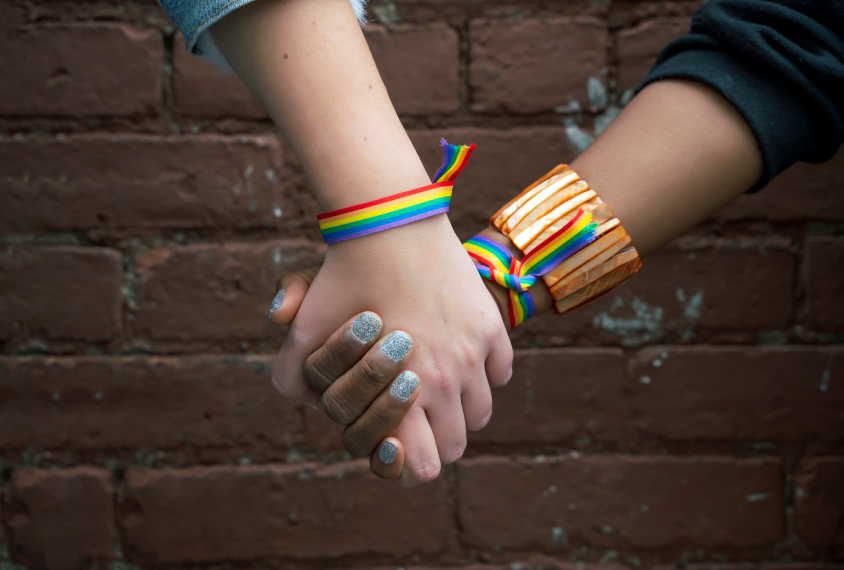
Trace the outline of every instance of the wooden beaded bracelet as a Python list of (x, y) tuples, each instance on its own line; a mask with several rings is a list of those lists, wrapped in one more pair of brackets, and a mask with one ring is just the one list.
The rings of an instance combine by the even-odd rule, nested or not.
[[(556, 314), (564, 314), (594, 301), (636, 274), (642, 265), (637, 250), (630, 245), (631, 239), (611, 210), (568, 165), (559, 165), (527, 188), (504, 206), (491, 218), (490, 223), (510, 239), (525, 256), (521, 261), (516, 261), (505, 247), (497, 251), (476, 237), (466, 243), (482, 275), (510, 288), (510, 327), (515, 326), (533, 314), (533, 301), (528, 290), (534, 279), (541, 276), (552, 294)], [(552, 260), (543, 264), (536, 261), (537, 255)], [(509, 273), (517, 278), (501, 275)], [(532, 271), (538, 266), (542, 266), (539, 271)]]

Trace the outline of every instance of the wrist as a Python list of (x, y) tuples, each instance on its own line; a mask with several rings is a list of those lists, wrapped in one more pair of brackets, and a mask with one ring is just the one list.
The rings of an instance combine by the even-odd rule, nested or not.
[[(506, 327), (510, 330), (509, 305), (509, 290), (495, 282), (484, 279), (484, 283), (495, 301)], [(549, 312), (553, 309), (553, 299), (549, 289), (540, 278), (530, 289), (535, 305), (535, 315), (540, 315)], [(489, 238), (509, 250), (518, 261), (525, 256), (508, 237), (492, 226), (488, 226), (478, 234)]]
[(458, 246), (457, 252), (462, 253), (462, 248), (445, 213), (430, 217), (384, 231), (330, 244), (327, 249), (326, 259), (342, 259), (344, 263), (366, 266), (405, 267), (437, 262), (437, 255), (430, 255), (434, 251), (442, 251), (442, 248), (452, 249)]

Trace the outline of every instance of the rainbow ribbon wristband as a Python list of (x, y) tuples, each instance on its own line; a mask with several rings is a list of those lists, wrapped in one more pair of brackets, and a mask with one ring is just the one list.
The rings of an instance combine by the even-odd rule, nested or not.
[(318, 215), (319, 225), (326, 245), (379, 232), (443, 213), (448, 212), (454, 181), (468, 161), (476, 145), (450, 145), (442, 138), (441, 143), (444, 153), (444, 161), (436, 173), (432, 184), (427, 186), (399, 193), (392, 196)]
[(540, 277), (583, 248), (595, 241), (598, 224), (593, 222), (591, 214), (580, 209), (571, 221), (550, 236), (528, 254), (519, 262), (510, 251), (490, 238), (478, 235), (463, 244), (482, 277), (495, 282), (509, 289), (509, 313), (510, 327), (514, 328), (535, 314), (535, 304), (529, 289)]

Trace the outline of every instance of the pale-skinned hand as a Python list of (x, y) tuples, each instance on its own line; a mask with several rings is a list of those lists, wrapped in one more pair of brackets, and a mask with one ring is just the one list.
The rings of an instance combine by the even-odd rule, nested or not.
[(483, 428), (491, 414), (491, 387), (508, 382), (512, 368), (512, 350), (498, 309), (444, 214), (379, 233), (330, 245), (323, 265), (311, 285), (279, 353), (273, 371), (273, 382), (283, 395), (316, 404), (320, 394), (307, 382), (303, 372), (305, 359), (318, 349), (350, 316), (369, 309), (383, 317), (385, 333), (398, 329), (412, 333), (414, 353), (407, 365), (422, 379), (424, 389), (395, 434), (405, 447), (405, 464), (401, 480), (410, 485), (436, 478), (443, 464), (458, 460), (466, 448), (466, 430)]
[[(348, 425), (354, 421), (357, 433), (366, 433), (367, 445), (360, 447), (348, 441), (349, 427), (344, 434), (344, 444), (356, 456), (371, 453), (377, 443), (396, 432), (395, 428), (407, 411), (407, 407), (395, 406), (386, 414), (382, 403), (391, 401), (381, 392), (392, 378), (395, 370), (384, 371), (366, 361), (376, 350), (370, 350), (366, 357), (361, 357), (371, 344), (363, 346), (348, 333), (353, 318), (331, 335), (330, 339), (307, 359), (303, 374), (313, 389), (305, 392), (309, 403), (321, 404), (334, 421)], [(277, 291), (285, 290), (284, 301), (270, 317), (275, 324), (283, 325), (292, 322), (305, 301), (310, 298), (309, 288), (323, 266), (317, 266), (286, 275), (278, 281)], [(371, 458), (372, 471), (381, 477), (390, 478), (402, 473), (403, 449), (397, 438), (390, 438), (388, 442), (396, 448), (396, 457), (390, 465), (386, 465), (380, 460), (381, 443)], [(494, 316), (502, 325), (507, 322), (507, 291), (494, 283), (483, 281), (486, 291), (481, 290), (481, 297), (493, 301), (496, 309)], [(534, 286), (534, 294), (538, 314), (551, 310), (551, 298), (543, 287)], [(480, 233), (507, 245), (510, 241), (491, 227)], [(337, 413), (337, 402), (357, 402), (341, 413)], [(315, 359), (321, 362), (321, 369), (329, 371), (314, 374), (312, 363)], [(403, 425), (396, 435), (400, 439), (413, 434)], [(404, 475), (405, 483), (416, 483), (427, 478), (410, 478)], [(479, 430), (488, 420), (488, 413), (485, 421), (466, 427)], [(350, 375), (353, 370), (365, 370), (366, 374)], [(418, 349), (419, 342), (414, 334), (414, 351)], [(468, 258), (461, 245), (459, 253)], [(427, 380), (421, 372), (422, 386)], [(419, 362), (418, 356), (414, 355), (414, 364)], [(346, 381), (335, 381), (341, 377)], [(469, 264), (476, 276), (476, 270)], [(319, 393), (325, 391), (320, 399)]]

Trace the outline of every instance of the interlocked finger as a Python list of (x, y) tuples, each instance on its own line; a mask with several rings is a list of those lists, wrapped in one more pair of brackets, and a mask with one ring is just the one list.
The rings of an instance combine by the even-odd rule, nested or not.
[(329, 338), (324, 345), (307, 358), (304, 365), (304, 376), (309, 385), (320, 392), (326, 391), (334, 382), (345, 374), (356, 365), (380, 335), (382, 324), (380, 317), (372, 312), (364, 312), (348, 321)]
[[(325, 391), (322, 398), (323, 408), (329, 417), (339, 423), (348, 425), (354, 422), (399, 374), (403, 367), (403, 364), (412, 352), (413, 344), (412, 338), (404, 331), (394, 331), (369, 350), (354, 366), (330, 385)], [(331, 344), (330, 340), (323, 348), (329, 348)]]
[(403, 371), (392, 383), (389, 389), (382, 392), (353, 424), (349, 425), (343, 432), (343, 439), (344, 445), (349, 452), (357, 456), (367, 456), (373, 454), (381, 441), (394, 433), (419, 394), (419, 379), (413, 372)]

